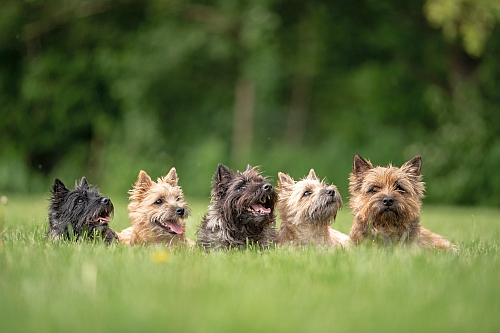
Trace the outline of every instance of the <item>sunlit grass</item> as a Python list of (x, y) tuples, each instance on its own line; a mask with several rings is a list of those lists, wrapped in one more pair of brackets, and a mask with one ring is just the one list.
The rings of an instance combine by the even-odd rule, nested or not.
[[(0, 326), (4, 332), (22, 331), (51, 332), (137, 332), (165, 331), (178, 332), (274, 332), (278, 331), (337, 332), (421, 332), (425, 331), (480, 332), (497, 331), (500, 327), (500, 291), (499, 238), (500, 232), (499, 211), (494, 209), (424, 206), (422, 224), (461, 246), (460, 255), (443, 252), (426, 252), (395, 248), (360, 247), (347, 251), (278, 248), (265, 251), (256, 250), (208, 253), (198, 250), (177, 249), (169, 252), (160, 246), (130, 248), (118, 245), (61, 242), (55, 243), (45, 238), (47, 206), (46, 197), (10, 197), (5, 213), (5, 227), (0, 255)], [(192, 213), (188, 221), (187, 236), (194, 240), (196, 228), (208, 204), (208, 200), (190, 200)], [(117, 231), (129, 225), (126, 208), (126, 197), (115, 201), (115, 216), (112, 225)], [(344, 208), (335, 224), (336, 229), (348, 232), (352, 218)]]

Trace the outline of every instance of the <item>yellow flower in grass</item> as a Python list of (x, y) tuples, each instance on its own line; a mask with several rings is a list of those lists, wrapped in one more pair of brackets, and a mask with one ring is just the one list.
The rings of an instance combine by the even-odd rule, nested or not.
[(171, 260), (171, 256), (168, 252), (164, 251), (156, 251), (151, 253), (151, 261), (155, 263), (165, 263), (170, 261)]

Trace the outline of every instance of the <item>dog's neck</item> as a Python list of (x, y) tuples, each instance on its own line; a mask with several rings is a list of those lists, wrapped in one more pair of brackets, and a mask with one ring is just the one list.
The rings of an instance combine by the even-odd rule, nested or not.
[(355, 222), (351, 231), (351, 237), (354, 242), (357, 243), (363, 238), (369, 238), (373, 240), (381, 241), (383, 243), (410, 243), (419, 237), (420, 224), (420, 220), (419, 218), (408, 220), (404, 220), (399, 223), (395, 224), (384, 223), (380, 221), (374, 221), (370, 219), (361, 219), (355, 216)]
[(332, 242), (330, 238), (330, 230), (329, 223), (313, 223), (303, 222), (296, 224), (283, 220), (281, 225), (280, 230), (285, 236), (286, 233), (286, 238), (293, 243), (305, 245), (311, 244), (322, 245), (331, 245)]

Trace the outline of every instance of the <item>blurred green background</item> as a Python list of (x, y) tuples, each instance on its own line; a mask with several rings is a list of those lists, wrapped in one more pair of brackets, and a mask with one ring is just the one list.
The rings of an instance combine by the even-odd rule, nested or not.
[(500, 2), (496, 0), (426, 0), (290, 1), (276, 0), (232, 1), (124, 0), (120, 1), (40, 0), (4, 0), (0, 1), (0, 193), (45, 193), (57, 176), (69, 186), (84, 175), (106, 195), (124, 197), (142, 168), (156, 179), (175, 165), (187, 197), (209, 197), (211, 177), (219, 162), (241, 171), (249, 163), (258, 166), (274, 181), (279, 170), (300, 179), (313, 167), (319, 176), (337, 184), (346, 202), (348, 177), (354, 152), (372, 160), (375, 165), (401, 164), (416, 155), (422, 155), (424, 180), (427, 184), (427, 202), (451, 204), (500, 206)]

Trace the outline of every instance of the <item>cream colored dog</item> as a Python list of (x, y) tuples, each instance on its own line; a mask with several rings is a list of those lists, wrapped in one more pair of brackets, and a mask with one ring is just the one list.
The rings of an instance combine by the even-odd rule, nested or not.
[(337, 212), (342, 206), (342, 200), (337, 188), (333, 185), (326, 184), (317, 177), (313, 169), (311, 169), (308, 176), (296, 182), (288, 175), (278, 172), (278, 189), (279, 195), (277, 207), (281, 220), (281, 224), (278, 233), (278, 240), (280, 244), (291, 243), (297, 245), (305, 245), (314, 244), (319, 246), (344, 247), (344, 248), (349, 246), (350, 241), (348, 236), (336, 230), (330, 228), (332, 221), (336, 219)]

